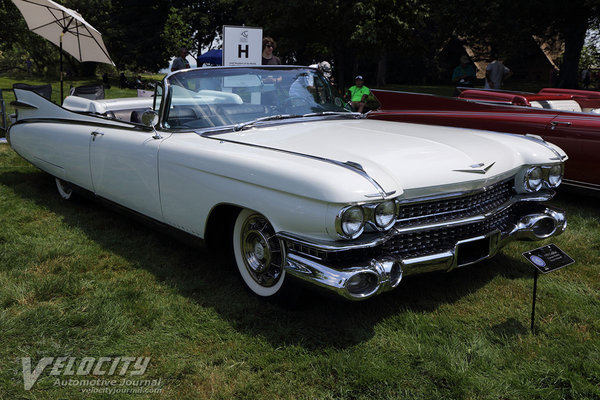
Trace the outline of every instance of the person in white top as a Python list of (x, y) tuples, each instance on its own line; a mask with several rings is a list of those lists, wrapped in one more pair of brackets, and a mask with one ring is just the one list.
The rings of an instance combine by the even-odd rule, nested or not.
[(513, 74), (511, 70), (507, 67), (498, 59), (493, 59), (495, 60), (487, 65), (486, 70), (485, 85), (485, 89), (501, 89), (503, 80), (508, 79)]

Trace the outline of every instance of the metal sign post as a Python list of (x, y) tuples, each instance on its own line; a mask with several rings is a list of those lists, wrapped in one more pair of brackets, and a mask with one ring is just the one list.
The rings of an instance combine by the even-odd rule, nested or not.
[(539, 271), (536, 267), (534, 270), (534, 276), (533, 297), (532, 302), (531, 323), (531, 330), (532, 334), (535, 334), (534, 327), (535, 329), (535, 309), (536, 305), (537, 287), (537, 282), (539, 274)]

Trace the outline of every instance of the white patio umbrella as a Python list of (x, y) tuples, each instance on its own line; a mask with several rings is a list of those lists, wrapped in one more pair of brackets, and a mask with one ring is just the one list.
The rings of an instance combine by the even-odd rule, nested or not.
[(50, 0), (12, 0), (24, 17), (29, 29), (60, 47), (60, 70), (61, 92), (61, 103), (63, 98), (63, 50), (70, 54), (80, 62), (87, 61), (105, 63), (115, 65), (108, 54), (100, 33), (82, 18), (80, 14), (75, 11), (62, 6)]

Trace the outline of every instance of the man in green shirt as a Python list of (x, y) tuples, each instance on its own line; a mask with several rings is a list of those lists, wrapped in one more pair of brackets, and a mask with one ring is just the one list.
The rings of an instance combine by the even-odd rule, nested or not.
[(348, 93), (350, 99), (351, 105), (353, 110), (362, 113), (365, 107), (367, 99), (370, 93), (370, 91), (364, 84), (363, 76), (359, 75), (355, 79), (355, 85), (349, 88)]

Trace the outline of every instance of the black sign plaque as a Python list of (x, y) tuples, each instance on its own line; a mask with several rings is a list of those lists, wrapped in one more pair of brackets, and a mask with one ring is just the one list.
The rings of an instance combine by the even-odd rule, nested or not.
[(554, 244), (551, 244), (523, 253), (523, 256), (529, 260), (534, 265), (536, 269), (545, 274), (546, 274), (574, 263), (574, 260), (558, 247)]

